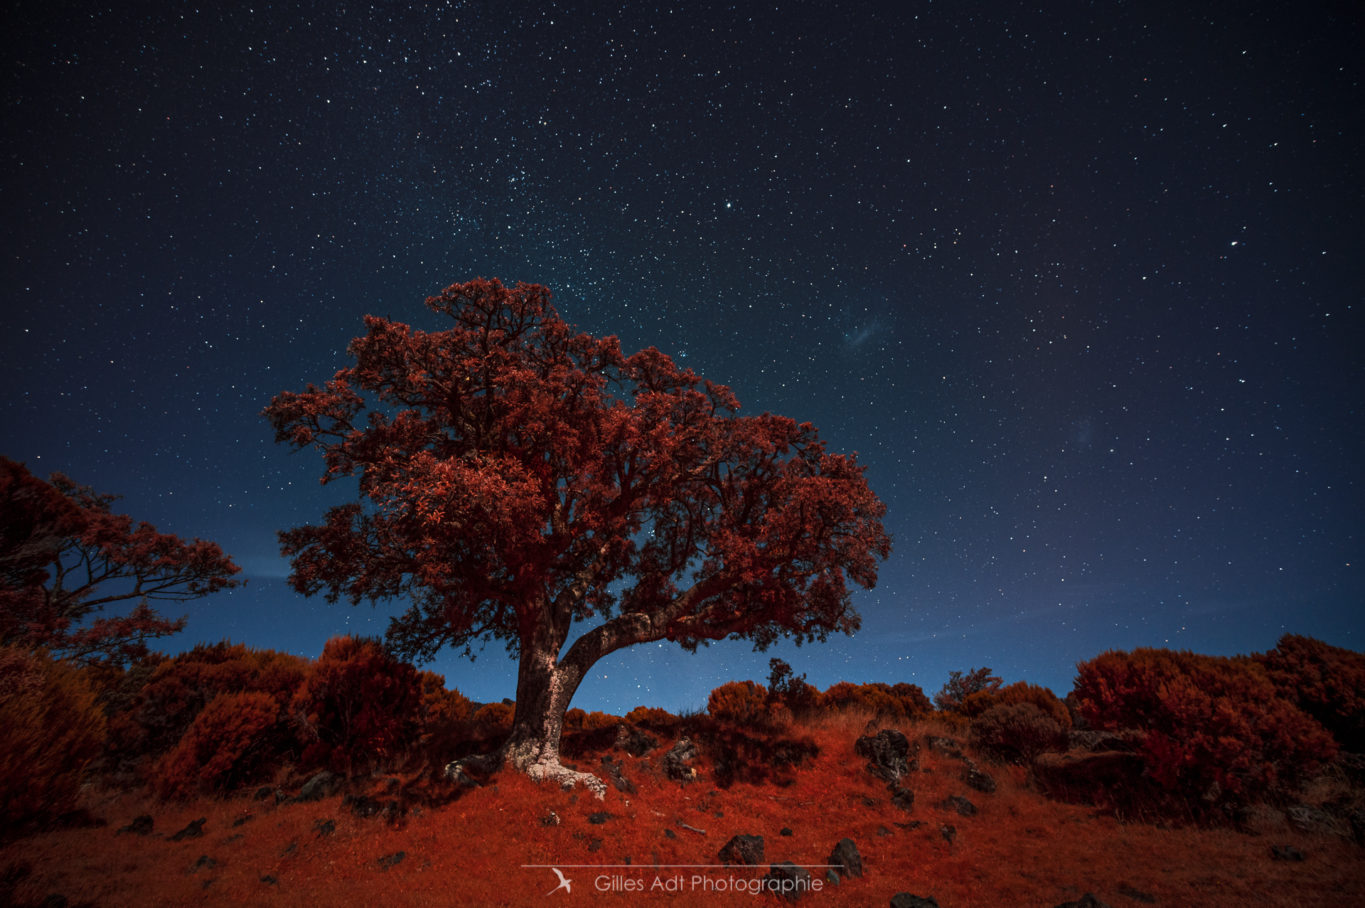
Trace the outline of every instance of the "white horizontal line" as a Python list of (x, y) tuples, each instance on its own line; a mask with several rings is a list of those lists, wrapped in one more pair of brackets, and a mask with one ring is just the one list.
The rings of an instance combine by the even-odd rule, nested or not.
[[(647, 865), (625, 864), (608, 865), (590, 864), (568, 864), (564, 863), (554, 864), (520, 865), (523, 869), (543, 869), (547, 868), (574, 869), (621, 869), (644, 870), (673, 869), (765, 869), (774, 863), (787, 864), (792, 862), (766, 862), (761, 865), (694, 864), (651, 864)], [(807, 868), (830, 868), (843, 867), (843, 864), (791, 864), (791, 866)]]

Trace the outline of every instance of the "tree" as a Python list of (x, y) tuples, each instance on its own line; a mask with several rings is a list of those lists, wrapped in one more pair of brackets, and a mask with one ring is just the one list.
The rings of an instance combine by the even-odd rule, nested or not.
[[(145, 656), (147, 640), (175, 633), (184, 627), (184, 619), (168, 620), (149, 604), (153, 602), (183, 602), (240, 584), (232, 575), (240, 571), (216, 544), (197, 539), (187, 542), (109, 509), (116, 496), (98, 494), (57, 472), (46, 482), (31, 474), (23, 464), (0, 456), (0, 644), (48, 650), (56, 657), (84, 663), (103, 658), (121, 662)], [(107, 605), (137, 599), (137, 605), (125, 616), (101, 616)]]
[[(474, 642), (500, 640), (519, 661), (513, 731), (487, 765), (507, 760), (534, 777), (588, 784), (601, 794), (601, 781), (560, 765), (559, 742), (565, 710), (592, 664), (617, 649), (650, 641), (671, 640), (687, 649), (728, 637), (750, 639), (759, 650), (788, 634), (800, 643), (858, 629), (847, 584), (871, 587), (891, 542), (880, 521), (885, 510), (853, 457), (829, 453), (813, 426), (775, 415), (741, 416), (730, 389), (704, 380), (653, 347), (625, 357), (616, 338), (580, 334), (559, 316), (542, 286), (481, 279), (449, 287), (426, 305), (454, 323), (433, 333), (372, 315), (347, 352), (355, 361), (322, 386), (278, 394), (265, 410), (279, 442), (322, 451), (325, 482), (357, 476), (359, 500), (330, 509), (323, 522), (280, 533), (296, 590), (353, 602), (407, 596), (411, 605), (390, 623), (386, 642), (400, 654), (421, 661), (449, 644), (471, 655)], [(570, 630), (592, 623), (568, 645)]]
[(973, 669), (964, 675), (962, 671), (951, 671), (949, 680), (934, 698), (934, 703), (939, 710), (946, 712), (957, 712), (970, 717), (977, 715), (993, 704), (993, 695), (1002, 687), (1002, 679), (992, 674), (990, 668)]

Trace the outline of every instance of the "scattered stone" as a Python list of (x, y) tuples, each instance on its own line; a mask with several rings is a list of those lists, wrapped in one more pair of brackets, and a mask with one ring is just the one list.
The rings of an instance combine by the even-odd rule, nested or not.
[(253, 800), (262, 801), (273, 799), (276, 804), (288, 799), (285, 793), (279, 789), (271, 786), (265, 786), (258, 789), (253, 796)]
[(200, 869), (211, 869), (218, 866), (218, 862), (211, 857), (205, 854), (200, 856), (192, 868), (192, 872), (196, 872)]
[(754, 866), (762, 864), (764, 860), (765, 844), (764, 837), (757, 835), (735, 835), (719, 850), (719, 858), (725, 865)]
[(773, 894), (782, 899), (793, 902), (797, 901), (812, 888), (812, 877), (808, 870), (789, 862), (771, 863), (769, 871), (763, 878), (764, 890)]
[(914, 792), (897, 782), (892, 784), (892, 794), (891, 801), (893, 805), (902, 810), (908, 812), (912, 810), (915, 798)]
[(208, 818), (201, 818), (191, 822), (187, 826), (170, 837), (170, 841), (179, 841), (201, 837), (205, 834), (203, 828)]
[(855, 753), (868, 759), (868, 768), (872, 773), (889, 782), (894, 782), (911, 769), (909, 756), (910, 748), (909, 743), (904, 734), (894, 729), (884, 729), (875, 735), (868, 735), (858, 738), (855, 743)]
[(949, 824), (943, 824), (940, 829), (940, 833), (944, 840), (950, 844), (954, 841), (956, 833), (956, 828)]
[(893, 896), (890, 902), (890, 908), (939, 908), (938, 903), (932, 898), (919, 896), (903, 892)]
[(543, 827), (557, 826), (561, 824), (561, 818), (554, 811), (550, 811), (546, 816), (542, 818), (540, 822)]
[(314, 829), (319, 837), (324, 837), (332, 835), (336, 828), (336, 824), (334, 820), (330, 819), (318, 820), (314, 822)]
[(972, 761), (966, 760), (962, 776), (962, 780), (970, 787), (977, 791), (988, 794), (996, 792), (997, 786), (994, 778), (982, 770)]
[(1297, 848), (1291, 845), (1275, 845), (1270, 848), (1272, 860), (1281, 861), (1301, 862), (1305, 860), (1305, 854)]
[(792, 829), (788, 827), (784, 827), (780, 830), (779, 835), (785, 837), (790, 837), (794, 835), (794, 833)]
[(635, 757), (642, 757), (657, 747), (659, 743), (656, 738), (632, 725), (620, 725), (613, 745), (615, 749), (624, 751)]
[(591, 814), (587, 818), (589, 823), (595, 825), (600, 825), (605, 823), (613, 817), (608, 811), (599, 811)]
[(1032, 763), (1032, 773), (1035, 780), (1047, 795), (1061, 800), (1093, 803), (1113, 792), (1134, 792), (1142, 790), (1145, 761), (1140, 754), (1122, 751), (1074, 752), (1063, 753), (1044, 753), (1037, 756)]
[(1156, 897), (1141, 890), (1139, 890), (1125, 883), (1121, 883), (1117, 890), (1119, 894), (1136, 901), (1153, 904), (1157, 902)]
[(354, 815), (363, 818), (373, 817), (383, 811), (384, 805), (376, 799), (363, 795), (358, 796), (346, 796), (343, 800), (343, 806), (349, 807)]
[(381, 869), (387, 869), (391, 868), (404, 860), (406, 856), (405, 852), (400, 850), (394, 853), (379, 858), (378, 863)]
[(260, 876), (260, 881), (268, 885), (278, 885), (278, 879), (273, 875), (268, 874)]
[(154, 821), (150, 815), (144, 814), (136, 817), (126, 826), (117, 830), (116, 834), (122, 834), (126, 833), (144, 836), (149, 835), (153, 831)]
[(954, 759), (965, 759), (962, 749), (962, 742), (955, 739), (930, 735), (925, 737), (926, 745), (931, 749)]
[(690, 763), (699, 757), (699, 748), (687, 737), (683, 737), (664, 755), (663, 766), (667, 777), (676, 781), (685, 782), (695, 780), (697, 776), (697, 771)]
[(607, 756), (603, 756), (601, 761), (602, 773), (613, 785), (619, 791), (629, 794), (635, 794), (637, 790), (635, 785), (624, 776), (622, 763)]
[(326, 770), (322, 770), (309, 779), (303, 786), (298, 795), (293, 799), (297, 802), (310, 802), (319, 800), (335, 793), (340, 787), (342, 781), (339, 776)]
[(829, 868), (828, 878), (833, 884), (838, 884), (842, 878), (862, 877), (864, 872), (861, 857), (855, 843), (849, 838), (845, 837), (838, 842), (825, 862), (830, 865), (836, 865)]
[(1109, 908), (1109, 906), (1095, 897), (1092, 893), (1085, 893), (1080, 899), (1059, 904), (1056, 908)]
[(663, 835), (667, 838), (672, 839), (676, 839), (677, 837), (676, 833), (670, 828), (665, 828)]
[(1322, 834), (1351, 837), (1353, 833), (1350, 822), (1345, 818), (1318, 807), (1300, 804), (1287, 809), (1286, 814), (1290, 824), (1300, 831), (1311, 834)]
[(941, 806), (946, 809), (956, 810), (961, 816), (968, 817), (976, 815), (977, 809), (973, 803), (965, 797), (957, 795), (953, 795), (945, 799)]
[(233, 821), (232, 826), (234, 828), (239, 827), (255, 818), (253, 814), (244, 814)]

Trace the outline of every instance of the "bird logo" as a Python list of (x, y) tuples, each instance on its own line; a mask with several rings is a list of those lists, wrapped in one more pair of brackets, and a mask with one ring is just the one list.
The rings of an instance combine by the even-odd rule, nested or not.
[(552, 866), (552, 869), (559, 879), (559, 885), (549, 893), (547, 893), (547, 897), (562, 889), (571, 895), (571, 880), (564, 875), (558, 868)]

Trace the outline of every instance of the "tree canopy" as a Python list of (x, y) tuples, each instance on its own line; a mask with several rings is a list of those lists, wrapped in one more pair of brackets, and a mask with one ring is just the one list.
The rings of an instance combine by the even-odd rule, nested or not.
[[(856, 458), (829, 452), (813, 426), (770, 413), (743, 417), (729, 388), (704, 380), (653, 347), (625, 356), (617, 339), (578, 332), (558, 315), (544, 286), (481, 279), (449, 287), (426, 304), (452, 323), (442, 331), (423, 331), (382, 317), (366, 316), (366, 332), (348, 347), (354, 361), (321, 386), (278, 394), (265, 410), (280, 443), (322, 451), (325, 483), (352, 476), (358, 480), (359, 500), (330, 509), (321, 522), (280, 533), (296, 589), (338, 600), (399, 598), (411, 604), (388, 628), (388, 643), (403, 655), (424, 660), (448, 644), (468, 651), (478, 640), (501, 639), (523, 661), (518, 686), (518, 721), (545, 708), (524, 702), (548, 683), (569, 697), (589, 665), (622, 646), (666, 638), (688, 648), (726, 637), (746, 638), (762, 649), (786, 634), (803, 643), (859, 628), (848, 586), (872, 587), (891, 542), (881, 523), (885, 507), (869, 488)], [(574, 622), (599, 622), (562, 652)]]
[[(146, 655), (146, 641), (178, 632), (184, 627), (184, 619), (167, 619), (149, 603), (186, 601), (238, 585), (237, 568), (216, 544), (197, 539), (187, 542), (110, 509), (117, 496), (97, 493), (57, 472), (47, 482), (31, 474), (23, 464), (0, 456), (0, 644), (46, 649), (61, 658), (84, 662), (104, 658), (124, 661)], [(102, 615), (107, 605), (136, 599), (137, 603), (127, 615)]]

